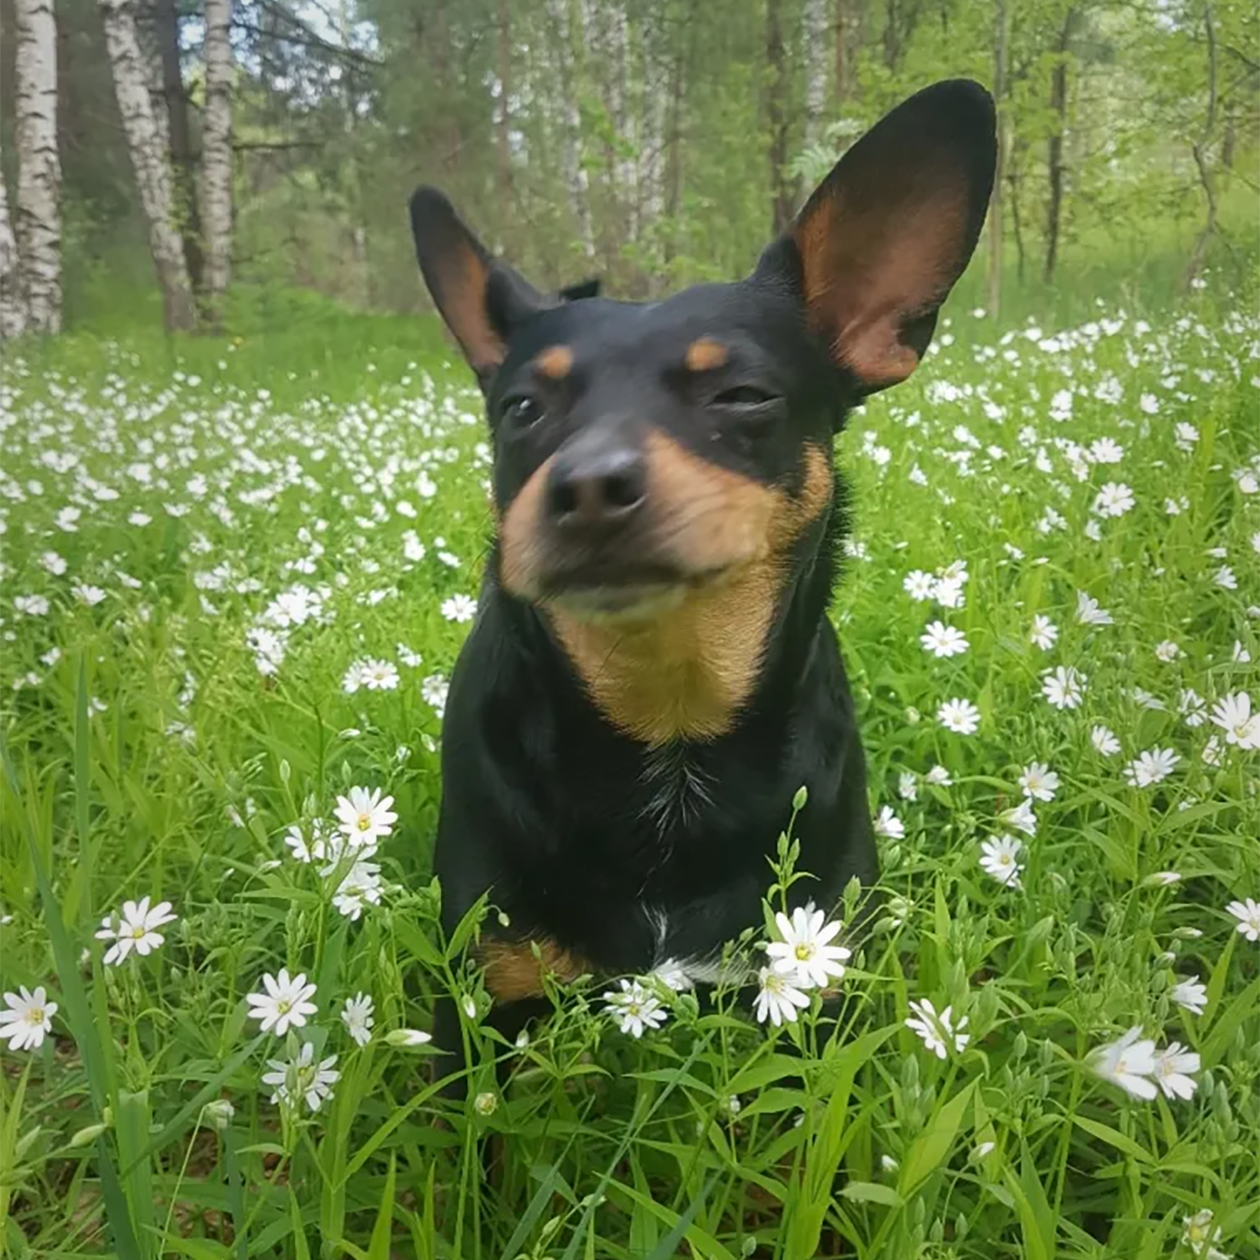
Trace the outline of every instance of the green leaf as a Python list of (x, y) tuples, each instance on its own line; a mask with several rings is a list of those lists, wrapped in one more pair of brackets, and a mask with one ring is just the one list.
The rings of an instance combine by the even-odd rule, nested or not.
[(842, 1197), (851, 1201), (875, 1203), (895, 1208), (903, 1205), (904, 1201), (893, 1187), (874, 1182), (856, 1181), (845, 1185), (840, 1192)]
[(393, 1216), (396, 1180), (396, 1160), (391, 1152), (385, 1186), (367, 1251), (368, 1260), (390, 1260)]
[(1154, 1162), (1153, 1156), (1136, 1141), (1108, 1125), (1077, 1114), (1071, 1117), (1075, 1125), (1096, 1138), (1145, 1164), (1150, 1164)]
[(965, 1112), (975, 1089), (974, 1081), (936, 1111), (924, 1131), (915, 1141), (903, 1162), (898, 1189), (903, 1198), (908, 1198), (917, 1186), (947, 1160)]

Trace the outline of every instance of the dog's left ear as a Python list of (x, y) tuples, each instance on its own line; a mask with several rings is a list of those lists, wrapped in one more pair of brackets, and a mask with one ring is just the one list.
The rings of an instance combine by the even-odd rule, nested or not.
[(484, 392), (506, 354), (506, 346), (514, 326), (531, 314), (552, 304), (509, 266), (491, 257), (479, 240), (459, 218), (449, 200), (435, 188), (421, 187), (413, 194), (409, 209), (418, 262), (428, 289), (445, 322), (461, 346)]
[(825, 342), (834, 363), (852, 373), (864, 394), (904, 381), (913, 371), (929, 344), (939, 307), (969, 261), (982, 227), (992, 186), (996, 156), (995, 113), (991, 95), (971, 80), (952, 80), (929, 87), (898, 106), (852, 146), (810, 198), (786, 234), (763, 254), (753, 281), (793, 282), (804, 302), (809, 324)]

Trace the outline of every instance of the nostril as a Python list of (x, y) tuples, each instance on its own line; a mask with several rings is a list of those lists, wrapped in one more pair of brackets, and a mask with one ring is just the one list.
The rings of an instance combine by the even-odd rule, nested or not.
[(573, 482), (562, 481), (551, 486), (549, 495), (551, 512), (555, 517), (560, 518), (568, 517), (578, 509), (579, 503), (577, 490)]
[(642, 500), (644, 493), (642, 478), (635, 469), (629, 469), (609, 476), (603, 481), (603, 497), (607, 506), (615, 510), (624, 510), (634, 507)]

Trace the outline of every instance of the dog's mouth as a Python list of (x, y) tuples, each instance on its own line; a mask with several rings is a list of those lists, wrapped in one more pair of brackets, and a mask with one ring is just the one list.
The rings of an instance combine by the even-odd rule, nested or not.
[(571, 569), (552, 573), (541, 583), (541, 602), (559, 609), (576, 619), (592, 621), (648, 621), (674, 610), (694, 591), (721, 583), (729, 573), (729, 565), (697, 572), (685, 572), (671, 565), (638, 564), (632, 567)]

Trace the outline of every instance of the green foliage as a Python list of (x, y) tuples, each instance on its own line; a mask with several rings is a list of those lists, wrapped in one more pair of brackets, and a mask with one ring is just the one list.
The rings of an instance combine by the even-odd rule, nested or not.
[[(1225, 744), (1212, 721), (1189, 726), (1183, 691), (1259, 696), (1256, 565), (1255, 323), (1208, 300), (1155, 318), (1104, 309), (1065, 335), (993, 327), (956, 302), (920, 375), (856, 415), (838, 457), (854, 488), (856, 539), (834, 610), (860, 710), (875, 812), (890, 806), (905, 829), (882, 839), (887, 901), (844, 981), (841, 1007), (767, 1033), (730, 993), (668, 996), (668, 1024), (637, 1042), (615, 1028), (594, 980), (556, 990), (557, 1011), (519, 1052), (496, 1042), (481, 1022), (490, 999), (459, 941), (442, 941), (427, 860), (437, 811), (441, 689), (468, 626), (443, 614), (444, 600), (474, 593), (489, 523), (479, 402), (429, 322), (353, 315), (306, 291), (239, 287), (230, 339), (74, 335), (24, 348), (6, 361), (5, 557), (0, 701), (6, 752), (0, 791), (0, 988), (45, 985), (58, 1005), (51, 1038), (0, 1072), (0, 1210), (4, 1255), (470, 1257), (995, 1257), (1190, 1258), (1182, 1221), (1210, 1208), (1222, 1251), (1242, 1258), (1257, 1250), (1260, 962), (1225, 905), (1260, 893), (1255, 753)], [(322, 818), (353, 783), (385, 788), (400, 818), (381, 850), (383, 897), (352, 922), (330, 900), (337, 879), (291, 857), (285, 834)], [(1194, 1098), (1138, 1101), (1088, 1071), (1090, 1052), (1132, 1026), (1201, 1054)], [(426, 1076), (426, 1051), (386, 1035), (428, 1026), (438, 992), (472, 1001), (465, 1029), (474, 1064), (468, 1108), (442, 1103)], [(977, 863), (1032, 760), (1049, 763), (1062, 781), (1024, 845), (1023, 889), (999, 886)], [(316, 983), (316, 1016), (284, 1037), (258, 1033), (243, 999), (283, 965)], [(175, 903), (160, 948), (106, 967), (99, 919), (142, 895)], [(291, 628), (283, 663), (263, 675), (246, 638), (276, 594), (299, 582), (324, 591), (321, 614)], [(340, 1075), (317, 1113), (275, 1104), (259, 1077), (309, 1040)], [(938, 1060), (903, 1022), (922, 998), (966, 1021), (970, 1043)], [(902, 589), (908, 570), (939, 571), (961, 559), (968, 569), (964, 607), (929, 609)], [(1087, 676), (1082, 707), (1056, 710), (1042, 696), (1043, 670), (1069, 664)], [(1120, 766), (1155, 745), (1179, 753), (1172, 775), (1153, 787), (1130, 786)], [(366, 656), (395, 664), (396, 688), (343, 690), (347, 669)], [(373, 1040), (358, 1048), (337, 1015), (358, 991), (375, 999)], [(953, 696), (972, 698), (982, 715), (975, 736), (948, 733), (932, 715)], [(934, 616), (966, 634), (966, 653), (937, 660), (918, 641)], [(1136, 503), (1118, 518), (1092, 510), (1105, 482), (1129, 484)], [(1176, 1005), (1170, 986), (1197, 973), (1207, 992), (1202, 1016)], [(1080, 624), (1078, 590), (1110, 609), (1114, 625)], [(1054, 620), (1060, 637), (1045, 652), (1028, 641), (1034, 615)], [(1116, 731), (1124, 754), (1108, 758), (1090, 742), (1098, 722)], [(1124, 447), (1118, 465), (1084, 456), (1100, 438)], [(500, 1094), (490, 1064), (506, 1054), (516, 1069)], [(48, 613), (19, 610), (24, 596), (48, 598)]]

